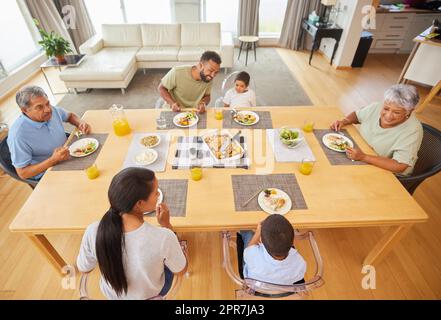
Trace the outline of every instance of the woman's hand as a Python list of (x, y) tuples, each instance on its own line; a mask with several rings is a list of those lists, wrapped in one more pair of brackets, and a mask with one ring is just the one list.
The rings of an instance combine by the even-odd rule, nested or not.
[(354, 161), (364, 161), (366, 154), (364, 153), (359, 149), (355, 148), (347, 147), (346, 150), (346, 154), (348, 158)]
[(337, 120), (333, 123), (331, 124), (330, 128), (335, 131), (340, 131), (344, 126), (348, 124), (346, 120), (347, 119), (342, 119), (344, 120)]
[(163, 227), (167, 228), (172, 229), (172, 227), (170, 223), (170, 212), (168, 206), (164, 203), (159, 203), (156, 209), (156, 217), (159, 224)]

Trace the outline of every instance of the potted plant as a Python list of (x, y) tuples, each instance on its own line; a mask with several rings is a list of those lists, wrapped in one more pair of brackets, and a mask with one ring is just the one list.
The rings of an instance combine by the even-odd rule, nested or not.
[(34, 19), (34, 22), (37, 27), (42, 38), (42, 40), (38, 42), (43, 48), (45, 52), (48, 57), (55, 57), (58, 63), (62, 64), (66, 62), (65, 57), (66, 54), (72, 52), (72, 50), (68, 41), (54, 32), (48, 33), (39, 27), (39, 23), (38, 20)]

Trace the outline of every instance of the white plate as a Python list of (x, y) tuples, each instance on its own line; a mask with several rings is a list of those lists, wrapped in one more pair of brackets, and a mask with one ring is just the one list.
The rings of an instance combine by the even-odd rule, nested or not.
[[(153, 163), (157, 160), (158, 156), (158, 154), (156, 150), (152, 149), (147, 149), (143, 151), (135, 156), (135, 161), (138, 165), (147, 166)], [(151, 155), (151, 159), (142, 159), (143, 155), (147, 156)]]
[(341, 152), (343, 153), (347, 151), (343, 150), (341, 150), (335, 147), (329, 142), (328, 137), (333, 136), (341, 138), (347, 142), (349, 146), (349, 147), (353, 148), (354, 144), (353, 143), (350, 139), (345, 136), (341, 135), (337, 133), (328, 133), (323, 136), (322, 141), (325, 146), (334, 151)]
[[(161, 137), (159, 135), (155, 134), (148, 134), (140, 138), (139, 142), (142, 147), (147, 148), (151, 148), (155, 147), (159, 145), (161, 141)], [(149, 146), (145, 146), (142, 142), (143, 138), (148, 137), (150, 136), (156, 136), (158, 139), (157, 143), (153, 145)]]
[(233, 161), (235, 161), (241, 158), (242, 158), (246, 151), (239, 142), (236, 139), (232, 142), (240, 147), (241, 151), (240, 153), (232, 157), (223, 159), (218, 159), (213, 152), (209, 146), (205, 141), (205, 138), (211, 136), (222, 135), (226, 134), (227, 135), (231, 138), (233, 137), (229, 131), (227, 130), (217, 130), (217, 129), (208, 132), (202, 136), (202, 139), (205, 146), (209, 151), (212, 158), (216, 163), (227, 163)]
[(245, 124), (240, 122), (233, 116), (234, 121), (239, 124), (242, 125), (246, 126), (250, 126), (255, 124), (259, 122), (260, 119), (258, 114), (252, 111), (239, 111), (238, 114), (248, 115), (252, 115), (255, 116), (256, 119), (254, 123), (249, 124)]
[(199, 119), (197, 115), (198, 114), (194, 114), (195, 118), (195, 120), (187, 126), (182, 125), (178, 123), (178, 119), (180, 119), (190, 112), (182, 112), (178, 114), (173, 118), (173, 122), (176, 126), (186, 128), (191, 127), (197, 124), (199, 120)]
[(266, 212), (270, 214), (278, 214), (283, 215), (290, 211), (292, 206), (292, 202), (288, 194), (281, 190), (276, 188), (266, 188), (268, 189), (272, 189), (276, 190), (278, 196), (282, 196), (285, 200), (286, 202), (284, 206), (276, 211), (275, 211), (266, 205), (264, 200), (265, 194), (264, 190), (259, 194), (258, 199), (258, 203), (261, 208)]
[[(88, 156), (92, 154), (98, 149), (99, 145), (99, 141), (93, 138), (84, 138), (77, 141), (70, 145), (69, 150), (69, 152), (72, 157), (83, 157)], [(74, 153), (75, 150), (85, 147), (85, 146), (90, 143), (95, 143), (95, 150), (88, 154), (82, 155), (78, 155)]]

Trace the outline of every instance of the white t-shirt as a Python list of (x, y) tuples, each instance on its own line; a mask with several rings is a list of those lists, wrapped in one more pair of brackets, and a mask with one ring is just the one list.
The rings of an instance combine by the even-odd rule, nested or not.
[(291, 285), (303, 279), (306, 272), (306, 262), (297, 250), (293, 248), (290, 249), (287, 257), (283, 260), (276, 260), (269, 254), (263, 244), (257, 244), (245, 248), (244, 253), (244, 260), (245, 264), (243, 269), (244, 277), (280, 285)]
[(249, 89), (245, 92), (241, 93), (238, 93), (235, 88), (232, 88), (227, 91), (223, 100), (224, 103), (227, 104), (232, 107), (255, 107), (256, 105), (256, 98), (255, 94), (253, 90)]
[[(128, 286), (127, 294), (119, 297), (108, 283), (101, 276), (100, 285), (101, 290), (108, 299), (119, 300), (148, 299), (159, 294), (165, 283), (164, 264), (174, 273), (182, 271), (186, 264), (186, 260), (176, 236), (170, 229), (158, 227), (145, 223), (137, 229), (133, 231), (125, 233), (125, 252), (123, 259)], [(88, 226), (82, 240), (80, 251), (77, 260), (78, 269), (82, 272), (89, 272), (97, 266), (97, 258), (95, 244), (99, 221)]]

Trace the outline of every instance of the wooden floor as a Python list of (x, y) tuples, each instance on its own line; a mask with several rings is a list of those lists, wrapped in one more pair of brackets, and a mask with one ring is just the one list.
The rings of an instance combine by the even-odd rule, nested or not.
[[(317, 299), (441, 299), (441, 174), (425, 181), (415, 193), (415, 198), (431, 217), (428, 223), (416, 225), (385, 260), (376, 267), (376, 290), (364, 290), (361, 285), (362, 277), (361, 262), (385, 230), (378, 228), (359, 228), (314, 230), (325, 264), (325, 285), (313, 292), (312, 298)], [(23, 235), (10, 233), (8, 226), (31, 192), (30, 188), (7, 177), (0, 177), (0, 299), (77, 299), (77, 290), (66, 290), (62, 288), (62, 280)], [(345, 113), (376, 100), (380, 100), (386, 88), (395, 83), (407, 56), (385, 55), (372, 55), (368, 57), (364, 68), (345, 71), (335, 71), (322, 56), (314, 56), (312, 68), (307, 65), (308, 54), (279, 49), (280, 55), (315, 104), (340, 106)], [(201, 233), (185, 235), (189, 243), (192, 274), (184, 280), (178, 298), (187, 299), (234, 299), (234, 287), (222, 268), (221, 242), (219, 233)], [(82, 235), (73, 235), (53, 235), (48, 238), (70, 263), (74, 264)], [(441, 129), (441, 101), (437, 99), (418, 117), (423, 121)], [(309, 275), (313, 270), (311, 255), (304, 244), (298, 244), (299, 248), (309, 264)], [(0, 104), (0, 116), (7, 105), (13, 104), (13, 97), (6, 97)], [(39, 74), (29, 81), (46, 87), (43, 76)], [(427, 95), (428, 90), (421, 88), (421, 96)], [(94, 296), (100, 297), (99, 290), (94, 288)], [(92, 279), (98, 279), (96, 273)], [(8, 116), (13, 116), (9, 110)]]

